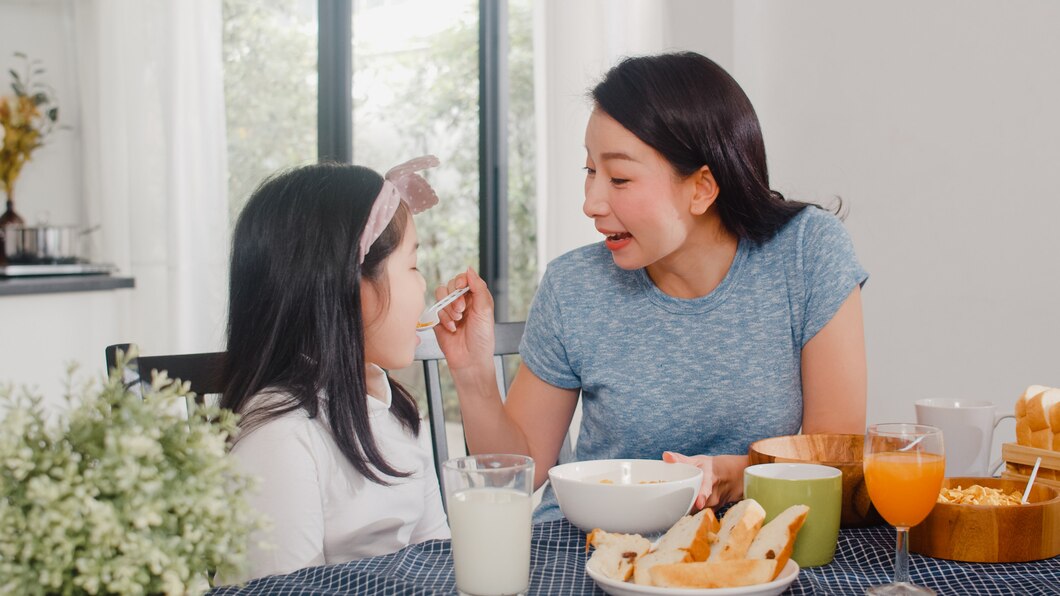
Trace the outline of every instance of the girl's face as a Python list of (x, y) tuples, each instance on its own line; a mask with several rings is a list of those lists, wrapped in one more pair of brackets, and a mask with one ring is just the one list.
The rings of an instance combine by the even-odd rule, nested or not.
[(416, 330), (416, 323), (425, 306), (426, 281), (417, 268), (418, 237), (413, 219), (410, 215), (400, 246), (384, 261), (385, 277), (377, 282), (361, 281), (362, 316), (365, 323), (365, 361), (389, 370), (400, 369), (408, 366), (413, 361), (416, 347), (420, 342)]
[(585, 134), (586, 166), (584, 213), (594, 220), (596, 229), (605, 236), (605, 245), (611, 250), (615, 263), (624, 269), (637, 269), (645, 267), (669, 256), (683, 246), (695, 222), (691, 204), (696, 188), (694, 181), (679, 179), (671, 166), (661, 154), (638, 138), (603, 111), (595, 109), (590, 117)]

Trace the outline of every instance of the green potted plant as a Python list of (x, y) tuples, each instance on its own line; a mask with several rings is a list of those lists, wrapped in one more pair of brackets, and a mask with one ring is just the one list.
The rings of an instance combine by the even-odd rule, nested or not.
[(69, 413), (50, 416), (39, 398), (23, 390), (16, 398), (11, 385), (0, 389), (0, 542), (0, 594), (199, 594), (208, 590), (210, 573), (235, 571), (244, 559), (248, 536), (263, 523), (245, 500), (252, 481), (235, 473), (227, 456), (227, 439), (236, 429), (236, 415), (211, 406), (193, 407), (186, 417), (182, 412), (189, 387), (159, 374), (143, 398), (125, 388), (118, 373), (114, 371), (100, 389), (98, 383), (68, 384)]

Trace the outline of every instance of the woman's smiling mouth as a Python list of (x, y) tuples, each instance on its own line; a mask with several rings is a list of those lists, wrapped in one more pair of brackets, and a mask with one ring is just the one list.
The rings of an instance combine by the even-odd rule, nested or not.
[(624, 247), (630, 243), (632, 239), (632, 235), (627, 232), (620, 232), (618, 233), (606, 235), (605, 244), (609, 250), (615, 251)]

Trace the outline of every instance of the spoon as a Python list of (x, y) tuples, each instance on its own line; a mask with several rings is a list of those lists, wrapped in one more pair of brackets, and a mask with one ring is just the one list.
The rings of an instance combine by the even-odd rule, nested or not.
[(420, 316), (416, 326), (417, 331), (429, 330), (439, 323), (439, 311), (467, 292), (471, 288), (468, 286), (454, 291), (449, 294), (425, 310)]
[(910, 443), (898, 449), (898, 451), (902, 452), (909, 451), (929, 435), (922, 435)]
[(1026, 487), (1022, 497), (1021, 504), (1026, 504), (1028, 500), (1032, 484), (1033, 484), (1041, 462), (1041, 457), (1037, 457), (1036, 462), (1034, 466), (1030, 476)]

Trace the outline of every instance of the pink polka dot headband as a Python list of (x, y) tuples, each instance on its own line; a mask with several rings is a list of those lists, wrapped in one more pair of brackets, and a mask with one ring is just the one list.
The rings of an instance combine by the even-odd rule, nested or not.
[(393, 218), (398, 208), (399, 201), (404, 201), (413, 214), (421, 213), (439, 202), (438, 196), (425, 179), (415, 172), (440, 165), (439, 159), (431, 154), (412, 159), (393, 168), (386, 173), (384, 183), (374, 203), (363, 233), (360, 240), (360, 264), (372, 246)]

